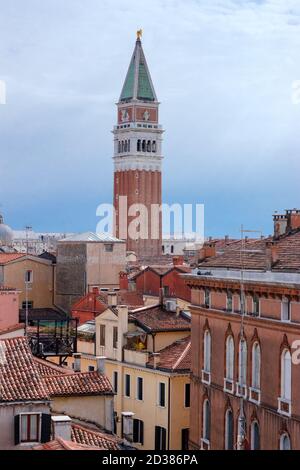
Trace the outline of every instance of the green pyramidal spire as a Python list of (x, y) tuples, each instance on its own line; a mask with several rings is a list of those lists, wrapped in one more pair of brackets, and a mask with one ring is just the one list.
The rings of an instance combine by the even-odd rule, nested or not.
[(131, 100), (152, 101), (157, 101), (157, 99), (147, 64), (140, 39), (140, 34), (138, 34), (138, 38), (135, 47), (123, 87), (119, 102), (126, 102)]

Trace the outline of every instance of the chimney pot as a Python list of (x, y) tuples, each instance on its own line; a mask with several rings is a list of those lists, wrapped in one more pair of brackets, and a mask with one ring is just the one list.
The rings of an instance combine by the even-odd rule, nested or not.
[(68, 416), (62, 415), (64, 416), (53, 416), (51, 417), (53, 433), (53, 439), (61, 438), (62, 439), (67, 441), (71, 441), (71, 425), (72, 421), (70, 417)]
[(117, 293), (115, 291), (111, 291), (109, 292), (108, 293), (108, 298), (107, 296), (108, 302), (108, 306), (111, 307), (116, 307), (117, 305)]
[(154, 369), (157, 369), (158, 365), (159, 367), (160, 361), (160, 353), (153, 353), (153, 361), (154, 359), (153, 365)]
[(74, 372), (81, 372), (81, 353), (75, 353), (73, 354), (74, 360)]
[(97, 365), (97, 371), (101, 374), (105, 374), (105, 365), (106, 357), (104, 356), (98, 356), (96, 357)]

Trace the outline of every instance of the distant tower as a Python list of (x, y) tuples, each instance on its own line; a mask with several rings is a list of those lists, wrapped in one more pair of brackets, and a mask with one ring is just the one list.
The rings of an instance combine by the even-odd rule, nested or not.
[[(127, 238), (127, 250), (136, 252), (139, 259), (160, 256), (162, 243), (162, 227), (161, 214), (150, 221), (151, 211), (151, 204), (161, 205), (162, 201), (161, 176), (162, 154), (162, 127), (158, 123), (158, 117), (159, 105), (146, 61), (141, 42), (141, 31), (138, 31), (135, 47), (117, 107), (118, 107), (118, 121), (113, 131), (114, 135), (114, 204), (116, 211), (116, 237), (124, 238), (120, 222), (121, 216), (121, 196), (127, 196), (128, 208), (134, 204), (144, 204), (148, 210), (148, 239), (134, 238), (136, 239)], [(127, 227), (139, 214), (127, 218)], [(151, 239), (151, 232), (154, 227), (158, 237)]]

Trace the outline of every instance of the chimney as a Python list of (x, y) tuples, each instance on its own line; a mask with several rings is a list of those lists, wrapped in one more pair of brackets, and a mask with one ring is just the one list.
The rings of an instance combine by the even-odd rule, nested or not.
[(98, 356), (96, 357), (97, 365), (97, 372), (99, 372), (101, 374), (105, 374), (105, 365), (106, 357), (104, 356)]
[(164, 288), (162, 287), (160, 287), (159, 292), (159, 304), (162, 305), (164, 304)]
[(183, 256), (174, 256), (173, 259), (173, 266), (182, 266), (184, 264), (184, 260)]
[(278, 245), (276, 242), (272, 242), (268, 241), (267, 243), (266, 241), (266, 248), (267, 266), (267, 270), (271, 270), (274, 265), (279, 259), (278, 249)]
[(109, 291), (108, 294), (107, 300), (109, 308), (110, 307), (116, 307), (117, 305), (117, 293), (113, 291)]
[(204, 258), (208, 258), (216, 256), (216, 244), (212, 242), (213, 243), (208, 243), (208, 244), (204, 246)]
[(296, 209), (292, 209), (294, 210), (288, 210), (286, 211), (287, 225), (287, 230), (290, 231), (300, 228), (300, 210)]
[(120, 290), (128, 290), (129, 285), (128, 280), (128, 274), (126, 272), (122, 272), (122, 270), (119, 274), (119, 284)]
[(73, 354), (74, 360), (74, 372), (81, 372), (81, 353), (75, 353)]
[(127, 333), (128, 329), (128, 306), (126, 305), (120, 305), (117, 307), (118, 315), (118, 322), (119, 326), (118, 335), (119, 350), (122, 349), (126, 342), (125, 333)]
[(153, 365), (154, 369), (157, 369), (158, 365), (159, 367), (160, 361), (160, 353), (153, 353)]
[(287, 226), (288, 220), (287, 215), (275, 214), (273, 215), (274, 227), (274, 238), (277, 239), (282, 235), (284, 235), (287, 231)]
[(52, 425), (52, 429), (53, 439), (61, 438), (62, 439), (66, 441), (71, 441), (71, 425), (72, 421), (70, 417), (68, 416), (53, 416), (51, 417)]

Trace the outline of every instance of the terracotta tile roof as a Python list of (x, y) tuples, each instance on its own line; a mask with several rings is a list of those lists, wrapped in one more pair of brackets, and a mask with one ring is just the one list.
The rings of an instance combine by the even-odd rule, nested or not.
[(0, 253), (0, 265), (3, 265), (21, 258), (26, 256), (25, 254), (15, 253)]
[[(120, 291), (116, 291), (117, 297), (117, 301), (118, 305), (126, 305), (132, 308), (134, 307), (143, 306), (143, 304), (144, 306), (143, 295), (135, 291), (119, 290)], [(103, 302), (107, 303), (108, 293), (109, 292), (100, 292), (99, 297)]]
[[(228, 246), (224, 248), (224, 253), (213, 257), (207, 258), (199, 264), (199, 269), (210, 268), (222, 268), (241, 269), (241, 241), (239, 240), (232, 243)], [(245, 249), (243, 252), (243, 264), (245, 269), (250, 269), (265, 270), (267, 265), (266, 250), (266, 243), (267, 239), (250, 239), (245, 244)]]
[(0, 339), (0, 402), (49, 400), (49, 396), (48, 391), (42, 378), (25, 337), (18, 337), (9, 339)]
[(68, 374), (66, 375), (71, 375), (75, 374), (73, 370), (64, 368), (56, 364), (52, 363), (49, 361), (45, 360), (35, 357), (34, 359), (37, 365), (39, 372), (42, 377), (47, 377), (61, 375)]
[[(159, 363), (157, 368), (160, 370), (165, 370), (177, 372), (182, 371), (189, 371), (191, 367), (191, 337), (189, 336), (173, 343), (160, 351), (160, 358)], [(152, 355), (147, 365), (147, 366), (153, 368), (154, 360)]]
[[(272, 237), (261, 239), (250, 239), (245, 244), (245, 249), (243, 253), (244, 268), (264, 271), (270, 269), (270, 255), (267, 248), (267, 242), (273, 242), (277, 251), (277, 256), (278, 260), (272, 264), (272, 271), (285, 271), (296, 272), (300, 271), (300, 229), (283, 236), (276, 240)], [(199, 269), (214, 268), (222, 268), (241, 269), (241, 260), (240, 251), (242, 242), (239, 240), (224, 248), (224, 253), (214, 257), (207, 258), (199, 264)]]
[(189, 331), (191, 327), (190, 322), (187, 318), (170, 311), (165, 310), (162, 306), (154, 305), (156, 306), (148, 306), (140, 309), (132, 310), (130, 313), (130, 318), (136, 322), (140, 326), (145, 329), (149, 331), (155, 332), (164, 331)]
[(275, 242), (278, 248), (278, 261), (273, 265), (273, 270), (278, 271), (300, 271), (300, 231), (296, 231), (296, 232), (280, 238), (277, 242)]
[(76, 442), (71, 441), (67, 441), (60, 438), (56, 438), (56, 439), (46, 443), (37, 446), (32, 449), (33, 450), (55, 451), (68, 450), (95, 450), (100, 451), (104, 449), (102, 448), (93, 446), (77, 444)]
[(72, 437), (72, 441), (82, 445), (86, 445), (95, 447), (99, 447), (106, 450), (120, 450), (120, 441), (118, 438), (106, 434), (91, 430), (80, 425), (73, 424), (71, 433)]
[(62, 397), (65, 396), (86, 396), (108, 394), (113, 394), (112, 386), (109, 380), (106, 376), (95, 371), (96, 372), (75, 373), (44, 376), (44, 380), (49, 391), (50, 396)]
[(92, 292), (90, 292), (75, 303), (72, 307), (72, 313), (73, 311), (84, 312), (89, 312), (93, 313), (94, 317), (102, 313), (108, 308), (101, 298), (101, 296)]

